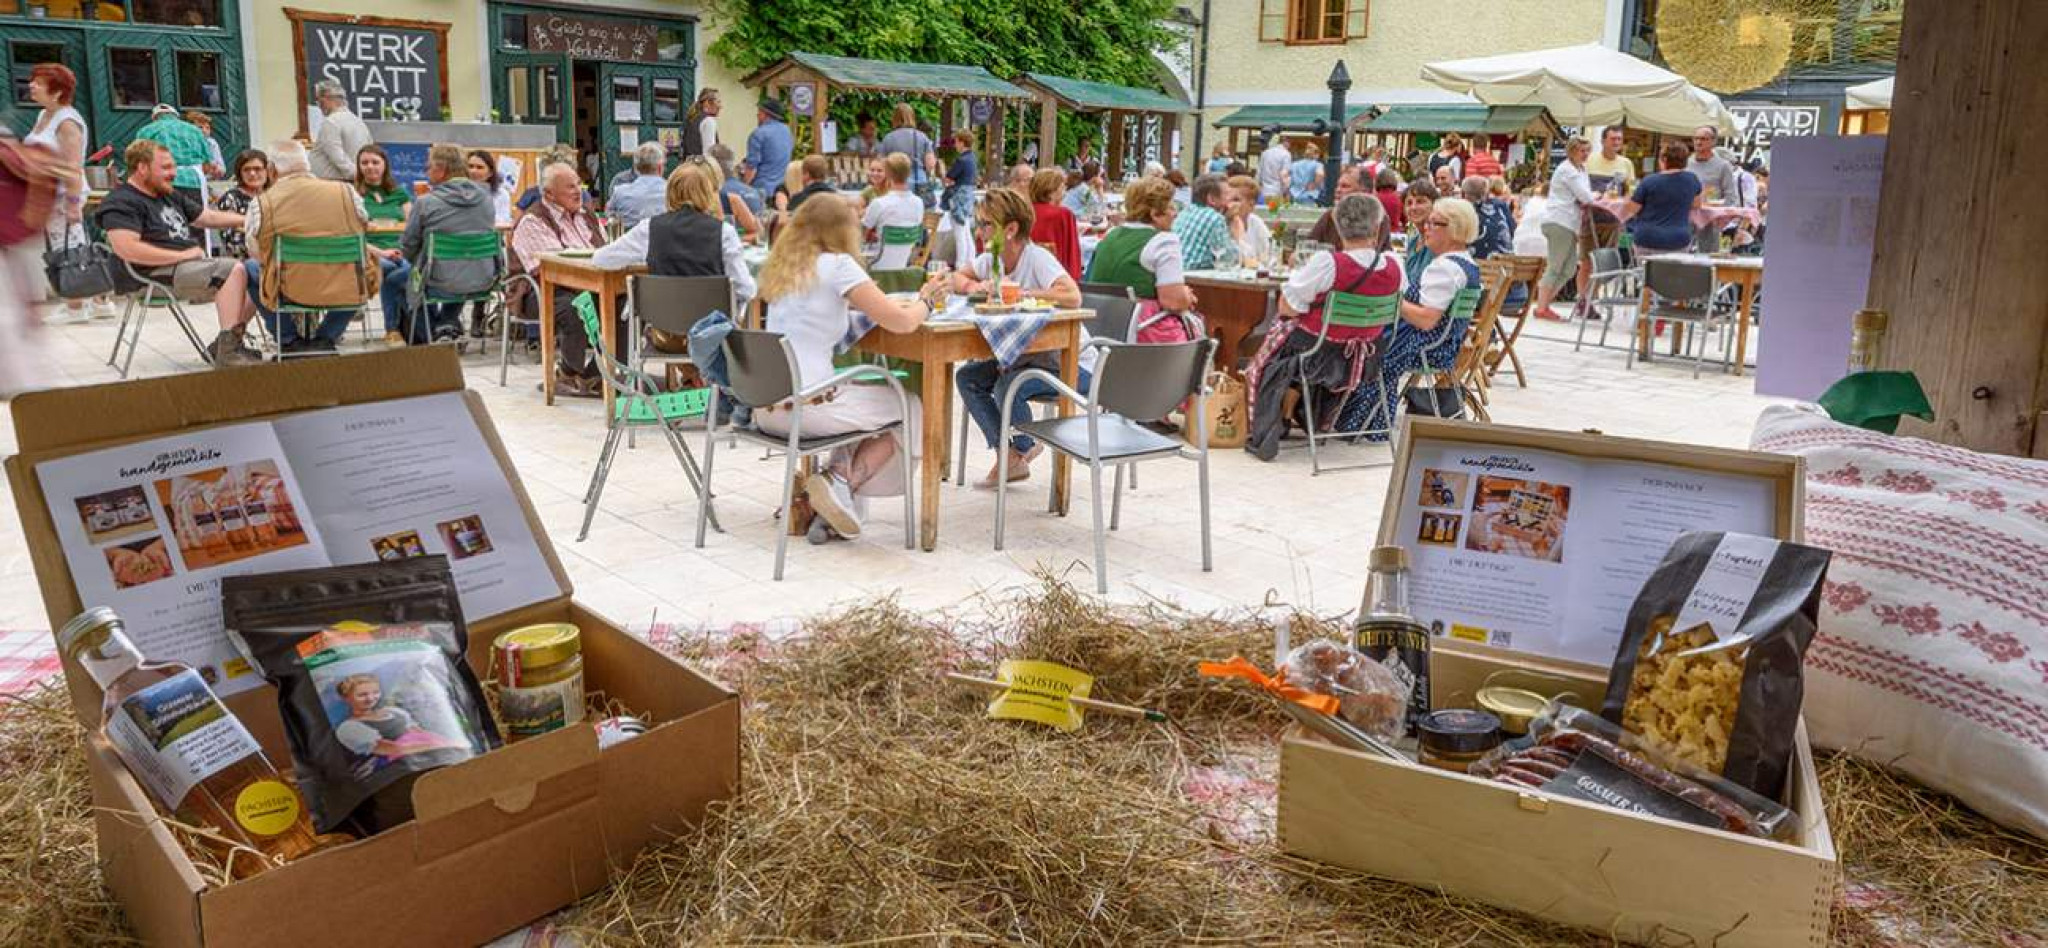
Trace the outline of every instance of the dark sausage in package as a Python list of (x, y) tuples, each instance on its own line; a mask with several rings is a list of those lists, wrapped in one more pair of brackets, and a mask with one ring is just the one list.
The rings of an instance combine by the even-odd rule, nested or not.
[(1528, 738), (1498, 747), (1471, 767), (1470, 774), (1552, 794), (1726, 831), (1771, 838), (1791, 829), (1791, 811), (1738, 785), (1668, 756), (1591, 712), (1554, 701), (1532, 725)]

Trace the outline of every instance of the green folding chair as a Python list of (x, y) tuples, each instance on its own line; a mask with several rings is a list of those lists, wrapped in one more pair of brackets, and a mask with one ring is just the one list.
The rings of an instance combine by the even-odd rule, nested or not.
[(882, 255), (886, 255), (891, 248), (907, 246), (911, 247), (910, 255), (906, 262), (908, 268), (922, 268), (929, 251), (929, 243), (926, 229), (921, 225), (886, 225), (880, 228)]
[[(354, 265), (358, 281), (363, 279), (368, 268), (366, 234), (354, 234), (313, 236), (279, 234), (275, 236), (269, 259), (270, 264), (286, 271), (293, 265)], [(313, 328), (328, 312), (349, 307), (305, 305), (281, 299), (275, 310), (280, 321), (288, 316), (297, 322), (302, 335), (311, 336)], [(317, 353), (285, 353), (278, 336), (272, 334), (268, 325), (258, 320), (273, 361)], [(361, 314), (378, 298), (374, 294), (354, 308)]]
[(605, 483), (624, 435), (634, 428), (657, 428), (662, 432), (674, 451), (712, 526), (722, 532), (694, 455), (679, 433), (681, 423), (690, 418), (706, 418), (710, 399), (709, 388), (663, 392), (648, 374), (621, 362), (603, 346), (596, 297), (585, 291), (572, 301), (602, 374), (616, 392), (613, 411), (607, 419), (607, 435), (584, 498), (585, 514), (576, 540), (586, 539)]
[[(1355, 442), (1364, 435), (1378, 432), (1383, 429), (1364, 429), (1354, 432), (1321, 432), (1317, 427), (1320, 418), (1315, 405), (1314, 386), (1308, 382), (1305, 362), (1323, 346), (1332, 327), (1353, 328), (1382, 328), (1382, 337), (1398, 318), (1400, 298), (1397, 294), (1369, 296), (1339, 291), (1330, 293), (1324, 304), (1322, 324), (1315, 345), (1305, 352), (1297, 365), (1297, 380), (1302, 392), (1301, 403), (1307, 419), (1307, 444), (1311, 458), (1312, 477), (1326, 470), (1320, 466), (1318, 445), (1321, 440), (1339, 438)], [(1394, 427), (1391, 420), (1390, 394), (1376, 370), (1373, 381), (1383, 410), (1389, 417), (1389, 426), (1385, 430), (1391, 440)], [(1338, 470), (1377, 466), (1373, 463), (1328, 469)]]
[[(504, 327), (500, 337), (509, 345), (509, 325), (515, 320), (504, 301), (504, 289), (512, 279), (532, 279), (527, 275), (509, 276), (503, 241), (493, 229), (486, 232), (454, 233), (428, 233), (422, 263), (413, 272), (414, 289), (413, 297), (418, 301), (406, 333), (408, 343), (412, 343), (417, 332), (420, 342), (431, 342), (429, 327), (432, 323), (425, 312), (428, 306), (484, 304), (486, 322), (494, 309)], [(426, 276), (434, 270), (437, 263), (488, 260), (496, 262), (498, 275), (487, 288), (467, 294), (439, 292), (426, 283)], [(532, 289), (538, 298), (538, 286), (536, 282)], [(504, 372), (501, 366), (501, 385), (504, 385)], [(458, 341), (458, 353), (463, 346)]]

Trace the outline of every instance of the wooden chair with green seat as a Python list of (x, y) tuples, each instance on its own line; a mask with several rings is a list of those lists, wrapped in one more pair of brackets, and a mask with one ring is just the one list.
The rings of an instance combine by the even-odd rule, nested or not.
[[(1442, 318), (1449, 321), (1466, 320), (1468, 325), (1465, 332), (1455, 337), (1446, 334), (1436, 345), (1425, 347), (1421, 354), (1422, 368), (1401, 381), (1398, 397), (1405, 403), (1410, 388), (1433, 392), (1432, 417), (1463, 418), (1472, 412), (1466, 407), (1473, 401), (1459, 381), (1456, 370), (1467, 341), (1472, 337), (1485, 301), (1486, 286), (1483, 274), (1481, 286), (1464, 288), (1455, 293)], [(1444, 384), (1439, 385), (1438, 376), (1444, 377)]]
[(618, 394), (608, 421), (606, 438), (584, 498), (585, 514), (576, 540), (586, 539), (607, 477), (625, 433), (633, 428), (653, 428), (661, 431), (675, 453), (712, 526), (722, 532), (704, 485), (704, 480), (694, 455), (679, 433), (680, 425), (689, 418), (705, 418), (710, 400), (710, 389), (700, 388), (665, 393), (648, 374), (621, 362), (602, 346), (598, 311), (594, 296), (586, 291), (575, 298), (573, 305), (584, 328), (601, 373)]
[[(368, 278), (365, 270), (375, 267), (369, 261), (366, 234), (350, 234), (313, 236), (278, 234), (271, 255), (271, 264), (287, 271), (293, 265), (355, 265), (359, 282)], [(326, 305), (314, 306), (281, 299), (275, 311), (280, 321), (288, 317), (298, 321), (301, 336), (312, 336), (309, 324), (316, 327), (327, 312), (351, 307)], [(273, 334), (267, 323), (259, 319), (272, 360), (279, 361), (292, 357), (319, 354), (309, 352), (285, 353), (281, 341), (281, 333)], [(369, 311), (379, 299), (374, 291), (354, 308), (360, 313)]]
[[(1306, 361), (1327, 343), (1329, 330), (1333, 327), (1364, 329), (1382, 328), (1381, 339), (1385, 339), (1393, 323), (1398, 319), (1400, 297), (1396, 294), (1370, 296), (1341, 292), (1331, 292), (1324, 304), (1322, 324), (1315, 345), (1308, 349), (1297, 362), (1297, 382), (1301, 390), (1301, 405), (1308, 423), (1307, 444), (1311, 458), (1312, 477), (1326, 470), (1320, 466), (1318, 443), (1325, 439), (1353, 440), (1382, 429), (1363, 429), (1353, 432), (1324, 432), (1317, 429), (1319, 418), (1314, 399), (1314, 387), (1306, 377)], [(1376, 370), (1368, 369), (1379, 396), (1383, 410), (1391, 420), (1390, 394)], [(1375, 466), (1370, 464), (1328, 469), (1337, 470)], [(1394, 426), (1390, 422), (1386, 432), (1391, 440)]]

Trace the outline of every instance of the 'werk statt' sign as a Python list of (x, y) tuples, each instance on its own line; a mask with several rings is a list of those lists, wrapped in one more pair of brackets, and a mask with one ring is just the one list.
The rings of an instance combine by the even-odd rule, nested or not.
[(298, 21), (301, 58), (308, 105), (313, 87), (328, 79), (342, 85), (350, 110), (371, 120), (382, 116), (387, 105), (397, 112), (436, 120), (445, 101), (445, 42), (448, 24), (363, 17), (331, 17), (303, 14)]
[(640, 62), (657, 61), (658, 27), (652, 23), (639, 23), (595, 17), (548, 13), (528, 15), (528, 51), (538, 53), (561, 53), (577, 59)]

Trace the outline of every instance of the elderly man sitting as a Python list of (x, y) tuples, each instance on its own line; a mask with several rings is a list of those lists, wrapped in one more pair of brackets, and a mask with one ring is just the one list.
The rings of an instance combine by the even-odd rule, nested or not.
[[(574, 167), (560, 163), (546, 168), (541, 183), (541, 198), (513, 229), (512, 248), (519, 269), (529, 273), (537, 272), (544, 253), (567, 249), (594, 249), (604, 242), (598, 219), (583, 204), (581, 183)], [(602, 393), (601, 385), (581, 319), (572, 306), (578, 291), (557, 287), (552, 300), (537, 301), (554, 307), (554, 327), (559, 361), (555, 368), (557, 391), (573, 396), (594, 397)], [(616, 341), (627, 337), (622, 322), (613, 336)]]
[[(437, 143), (429, 152), (426, 175), (431, 190), (414, 201), (398, 248), (416, 276), (415, 289), (408, 288), (408, 305), (414, 317), (406, 329), (407, 342), (452, 341), (460, 338), (460, 303), (429, 307), (415, 298), (427, 291), (450, 297), (481, 293), (499, 278), (497, 262), (489, 260), (434, 260), (431, 270), (423, 271), (430, 235), (494, 233), (496, 217), (492, 194), (482, 185), (466, 176), (467, 157), (460, 146)], [(386, 279), (398, 278), (395, 269)]]
[[(129, 175), (103, 199), (95, 215), (112, 251), (145, 278), (168, 286), (184, 302), (214, 302), (221, 329), (208, 354), (216, 367), (260, 361), (260, 355), (243, 344), (244, 328), (254, 315), (241, 260), (208, 257), (196, 229), (242, 227), (243, 216), (209, 208), (172, 186), (179, 168), (170, 151), (155, 141), (137, 138), (123, 153)], [(120, 282), (129, 290), (141, 288), (130, 284), (124, 274)]]
[[(295, 140), (282, 140), (269, 147), (268, 155), (279, 177), (250, 207), (245, 226), (251, 257), (245, 263), (249, 281), (260, 281), (259, 309), (285, 353), (332, 353), (363, 301), (378, 294), (383, 275), (378, 260), (398, 253), (365, 246), (364, 258), (352, 263), (280, 263), (282, 237), (364, 236), (369, 217), (360, 195), (349, 183), (324, 180), (311, 175), (308, 150)], [(311, 339), (303, 338), (295, 319), (279, 320), (276, 308), (284, 304), (339, 307), (326, 311)]]
[(641, 143), (634, 153), (633, 179), (616, 184), (611, 193), (607, 209), (619, 220), (622, 230), (629, 230), (641, 222), (667, 211), (665, 174), (666, 150), (659, 142)]

